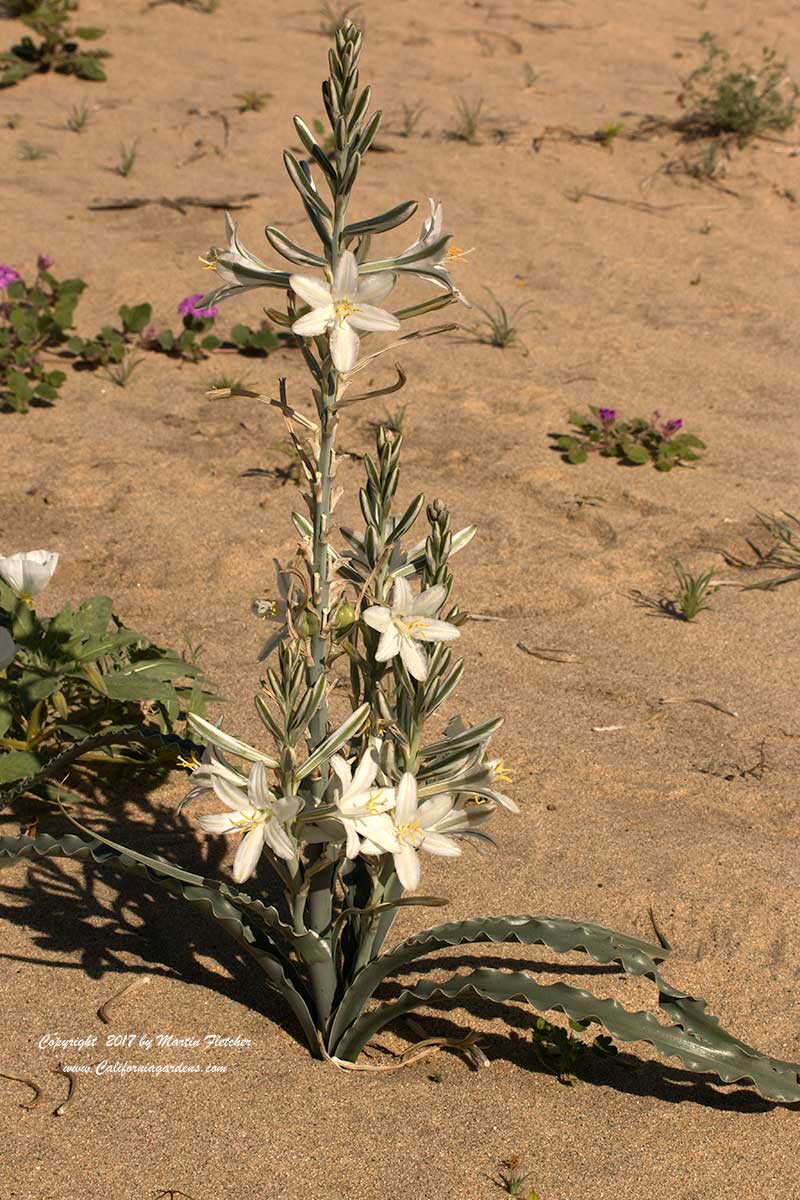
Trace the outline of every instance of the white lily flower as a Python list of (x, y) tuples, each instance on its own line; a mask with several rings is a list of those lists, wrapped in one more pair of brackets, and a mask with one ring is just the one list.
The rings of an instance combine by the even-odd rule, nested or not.
[(43, 550), (35, 550), (0, 558), (0, 576), (19, 597), (28, 602), (47, 587), (59, 561), (59, 553)]
[[(450, 292), (467, 307), (471, 307), (465, 297), (455, 286), (449, 274), (448, 268), (451, 263), (460, 261), (471, 252), (453, 244), (451, 237), (447, 243), (430, 256), (417, 259), (406, 268), (412, 274), (417, 273), (414, 268), (419, 268), (424, 273), (423, 277)], [(403, 251), (400, 257), (421, 251), (441, 240), (443, 225), (443, 205), (429, 196), (430, 214), (424, 221), (418, 239)]]
[(11, 635), (7, 629), (0, 627), (0, 671), (4, 671), (13, 661), (17, 653), (19, 648), (15, 643)]
[(179, 766), (194, 766), (189, 778), (193, 786), (180, 802), (177, 809), (178, 813), (191, 801), (201, 795), (213, 790), (213, 781), (215, 777), (221, 778), (235, 786), (242, 787), (247, 785), (247, 774), (230, 764), (223, 754), (213, 743), (209, 742), (206, 746), (199, 762), (193, 754), (190, 760), (177, 759)]
[(393, 856), (395, 869), (401, 884), (406, 890), (413, 891), (419, 886), (421, 875), (419, 851), (424, 850), (438, 855), (454, 857), (461, 855), (461, 848), (453, 837), (440, 830), (454, 806), (453, 797), (444, 793), (419, 803), (416, 778), (408, 772), (403, 775), (397, 790), (395, 806), (391, 818), (391, 836), (380, 830), (362, 842), (362, 853), (375, 855), (390, 852)]
[(378, 605), (370, 607), (362, 614), (365, 623), (382, 634), (375, 656), (377, 662), (385, 662), (399, 654), (410, 675), (419, 681), (425, 681), (428, 671), (428, 660), (418, 643), (450, 641), (460, 637), (460, 631), (453, 624), (433, 618), (447, 597), (447, 589), (440, 584), (427, 589), (415, 598), (407, 580), (398, 576), (394, 583), (390, 606)]
[(353, 860), (360, 851), (359, 835), (368, 839), (392, 837), (392, 822), (386, 815), (395, 805), (395, 789), (388, 787), (374, 786), (379, 766), (378, 756), (380, 743), (374, 742), (363, 755), (354, 772), (342, 755), (333, 755), (329, 762), (335, 778), (331, 780), (332, 798), (338, 810), (338, 818), (346, 832), (346, 857)]
[(245, 833), (235, 857), (232, 874), (235, 883), (243, 883), (253, 875), (265, 846), (269, 847), (278, 858), (290, 860), (297, 856), (297, 842), (287, 828), (303, 808), (303, 802), (299, 796), (275, 797), (269, 789), (264, 763), (255, 763), (243, 783), (233, 782), (220, 771), (215, 770), (208, 776), (215, 794), (226, 806), (229, 811), (211, 814), (198, 817), (198, 823), (205, 832), (216, 834)]
[(311, 311), (297, 319), (292, 326), (292, 332), (307, 338), (329, 332), (331, 359), (336, 370), (342, 374), (352, 370), (358, 359), (360, 341), (357, 330), (368, 332), (394, 332), (400, 328), (400, 322), (392, 313), (374, 306), (388, 296), (395, 284), (395, 276), (387, 272), (359, 278), (358, 265), (353, 253), (345, 250), (340, 257), (331, 286), (321, 280), (298, 274), (290, 277), (289, 286), (303, 301), (312, 306)]
[(205, 269), (215, 271), (222, 284), (202, 300), (201, 307), (209, 307), (236, 294), (261, 286), (287, 287), (289, 280), (288, 273), (270, 268), (244, 247), (239, 238), (236, 223), (227, 211), (225, 217), (226, 231), (229, 241), (229, 248), (212, 248), (206, 259), (201, 258)]

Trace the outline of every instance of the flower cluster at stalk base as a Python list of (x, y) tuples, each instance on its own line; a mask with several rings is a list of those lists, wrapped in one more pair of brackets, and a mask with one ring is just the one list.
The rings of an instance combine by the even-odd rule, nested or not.
[[(221, 751), (233, 743), (252, 760), (259, 758), (259, 751), (229, 738), (205, 720), (190, 715), (190, 726), (209, 740), (200, 764), (192, 763), (191, 788), (180, 806), (210, 791), (225, 805), (225, 811), (197, 817), (201, 830), (211, 834), (245, 834), (235, 856), (232, 873), (235, 883), (246, 882), (255, 872), (264, 850), (289, 863), (298, 861), (304, 844), (327, 844), (348, 859), (390, 857), (404, 890), (417, 890), (421, 877), (420, 851), (453, 858), (461, 855), (460, 839), (474, 834), (477, 827), (493, 817), (498, 803), (516, 812), (515, 804), (489, 787), (502, 775), (494, 762), (483, 763), (476, 771), (441, 784), (423, 783), (409, 771), (402, 774), (396, 786), (387, 780), (381, 765), (382, 741), (374, 738), (355, 765), (336, 753), (330, 759), (331, 781), (320, 805), (307, 796), (274, 794), (268, 783), (266, 761), (253, 761), (248, 774), (231, 764)], [(484, 793), (465, 792), (466, 786)]]

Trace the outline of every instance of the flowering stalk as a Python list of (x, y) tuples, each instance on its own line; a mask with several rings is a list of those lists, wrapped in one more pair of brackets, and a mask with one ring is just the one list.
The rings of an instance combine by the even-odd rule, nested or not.
[[(401, 388), (406, 379), (399, 366), (395, 383), (353, 395), (357, 374), (393, 346), (452, 327), (421, 328), (367, 353), (361, 344), (374, 335), (396, 335), (402, 323), (462, 298), (451, 282), (447, 265), (458, 257), (443, 229), (441, 205), (432, 200), (418, 237), (399, 254), (370, 259), (370, 238), (409, 221), (418, 207), (410, 200), (375, 216), (348, 223), (348, 208), (360, 165), (378, 129), (380, 112), (369, 115), (370, 91), (359, 87), (360, 31), (346, 20), (336, 36), (322, 93), (335, 145), (331, 160), (299, 116), (294, 126), (308, 157), (301, 161), (287, 150), (283, 160), (321, 247), (310, 251), (269, 225), (267, 241), (294, 269), (288, 272), (266, 264), (242, 246), (234, 221), (227, 217), (228, 247), (212, 250), (205, 261), (220, 285), (195, 306), (203, 309), (257, 287), (285, 290), (287, 310), (266, 309), (270, 319), (295, 333), (311, 376), (317, 424), (294, 410), (281, 380), (280, 397), (271, 401), (287, 421), (306, 479), (307, 514), (293, 513), (302, 566), (278, 565), (280, 600), (258, 599), (254, 610), (278, 624), (260, 653), (267, 674), (255, 707), (270, 737), (269, 750), (249, 745), (198, 715), (189, 718), (193, 732), (207, 744), (186, 801), (213, 792), (218, 810), (198, 818), (204, 832), (237, 837), (232, 888), (95, 834), (93, 839), (0, 839), (0, 857), (67, 854), (136, 870), (205, 909), (248, 951), (291, 1006), (313, 1052), (338, 1063), (353, 1063), (368, 1039), (390, 1021), (441, 994), (454, 997), (468, 990), (496, 1000), (525, 999), (541, 1011), (556, 1007), (575, 1020), (601, 1020), (614, 1037), (651, 1042), (694, 1068), (714, 1070), (727, 1081), (748, 1077), (774, 1099), (800, 1099), (797, 1068), (763, 1057), (728, 1036), (693, 998), (672, 988), (657, 972), (664, 948), (598, 926), (546, 917), (482, 917), (434, 926), (383, 952), (384, 943), (400, 906), (447, 902), (416, 894), (429, 854), (458, 859), (465, 845), (492, 843), (482, 828), (498, 809), (519, 811), (503, 790), (510, 777), (487, 749), (500, 717), (469, 725), (454, 715), (433, 739), (426, 730), (452, 698), (464, 665), (452, 657), (465, 616), (452, 601), (451, 559), (473, 538), (474, 527), (453, 531), (446, 507), (418, 496), (395, 514), (402, 438), (381, 429), (359, 498), (364, 530), (341, 529), (344, 547), (333, 545), (337, 424), (348, 406)], [(388, 1004), (365, 1008), (387, 974), (433, 951), (481, 941), (545, 945), (558, 954), (576, 950), (654, 981), (670, 1025), (564, 984), (543, 985), (526, 973), (483, 966), (443, 981), (423, 980)], [(267, 870), (282, 882), (286, 901), (284, 914), (236, 889)], [(382, 307), (398, 282), (412, 277), (433, 284), (441, 294), (392, 310)], [(348, 668), (351, 711), (337, 726), (329, 717), (328, 692), (346, 683), (341, 667)], [(429, 532), (409, 547), (405, 540), (424, 511)], [(312, 435), (309, 448), (296, 427)]]

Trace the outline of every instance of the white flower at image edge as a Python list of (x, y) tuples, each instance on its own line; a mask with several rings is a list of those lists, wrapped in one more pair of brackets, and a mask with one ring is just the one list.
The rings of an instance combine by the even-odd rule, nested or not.
[(400, 322), (393, 314), (375, 306), (388, 296), (395, 284), (395, 276), (387, 271), (359, 279), (357, 260), (352, 252), (346, 251), (341, 255), (334, 274), (332, 287), (321, 280), (298, 274), (290, 276), (290, 287), (303, 301), (311, 306), (311, 311), (295, 320), (291, 328), (294, 333), (307, 338), (329, 333), (331, 359), (336, 370), (341, 373), (351, 371), (358, 359), (360, 340), (357, 332), (394, 332), (400, 328)]
[(447, 828), (447, 819), (454, 807), (454, 798), (447, 794), (436, 795), (419, 804), (416, 778), (411, 773), (405, 773), (398, 786), (394, 810), (391, 815), (391, 832), (377, 831), (362, 843), (362, 852), (371, 855), (391, 853), (399, 880), (406, 890), (413, 891), (419, 886), (421, 875), (419, 856), (420, 850), (443, 856), (456, 857), (462, 853), (456, 839), (438, 830), (441, 822)]
[(232, 874), (235, 883), (243, 883), (252, 876), (265, 846), (269, 847), (280, 859), (291, 860), (297, 855), (297, 844), (286, 828), (295, 818), (304, 805), (300, 797), (274, 797), (269, 788), (264, 763), (255, 763), (250, 771), (245, 786), (233, 782), (217, 769), (208, 771), (208, 779), (216, 795), (231, 811), (199, 816), (198, 823), (205, 832), (214, 834), (245, 833), (235, 857)]
[(9, 632), (4, 628), (0, 628), (0, 671), (5, 670), (13, 661), (18, 651), (18, 648)]
[(45, 550), (34, 550), (0, 558), (0, 576), (20, 598), (29, 601), (47, 587), (59, 561), (58, 553)]
[(408, 581), (399, 576), (395, 581), (389, 606), (378, 605), (368, 608), (363, 615), (364, 622), (381, 634), (375, 657), (377, 662), (386, 662), (399, 654), (410, 675), (418, 681), (425, 681), (428, 671), (428, 661), (418, 642), (438, 642), (455, 640), (461, 634), (456, 626), (433, 617), (447, 598), (447, 589), (442, 585), (436, 585), (423, 591), (415, 599)]

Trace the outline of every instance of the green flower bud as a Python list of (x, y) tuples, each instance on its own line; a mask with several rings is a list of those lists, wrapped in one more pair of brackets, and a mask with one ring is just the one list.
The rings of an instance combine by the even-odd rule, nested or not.
[(336, 610), (334, 621), (334, 626), (337, 631), (342, 632), (347, 632), (356, 621), (356, 613), (352, 604), (348, 601), (343, 601)]
[(304, 638), (311, 638), (320, 632), (320, 621), (318, 615), (312, 610), (308, 609), (304, 609), (295, 620), (295, 626), (299, 634)]

